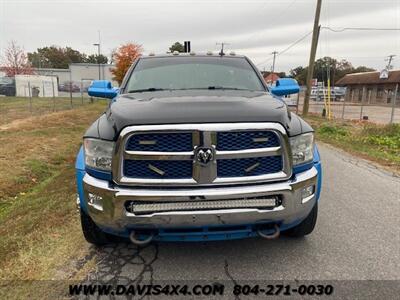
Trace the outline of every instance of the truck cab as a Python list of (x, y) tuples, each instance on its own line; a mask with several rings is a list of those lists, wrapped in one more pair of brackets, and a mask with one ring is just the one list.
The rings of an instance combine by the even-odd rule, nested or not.
[(321, 163), (312, 128), (302, 119), (290, 111), (281, 96), (298, 92), (299, 88), (294, 79), (281, 79), (274, 88), (269, 89), (254, 64), (245, 55), (177, 54), (142, 56), (132, 64), (118, 90), (106, 81), (94, 81), (88, 95), (112, 99), (108, 108), (88, 129), (83, 137), (83, 144), (77, 156), (76, 167), (78, 194), (77, 200), (81, 217), (83, 233), (88, 242), (98, 245), (108, 243), (115, 236), (126, 237), (139, 246), (154, 241), (203, 241), (233, 239), (252, 237), (275, 238), (281, 233), (291, 236), (300, 237), (311, 233), (316, 223), (321, 183)]

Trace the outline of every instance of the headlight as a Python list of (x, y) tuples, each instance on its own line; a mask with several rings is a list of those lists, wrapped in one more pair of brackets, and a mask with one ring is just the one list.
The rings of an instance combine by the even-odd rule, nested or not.
[(112, 155), (113, 154), (114, 142), (106, 141), (98, 139), (90, 138), (84, 138), (85, 164), (89, 167), (106, 171), (111, 171)]
[(304, 134), (301, 134), (301, 135), (290, 138), (290, 142), (292, 151), (293, 163), (294, 166), (312, 161), (313, 157), (314, 135), (313, 133), (308, 133)]

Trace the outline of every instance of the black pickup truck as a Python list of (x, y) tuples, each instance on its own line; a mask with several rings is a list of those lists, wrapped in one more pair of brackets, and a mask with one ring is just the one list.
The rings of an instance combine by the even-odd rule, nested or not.
[(91, 96), (112, 99), (108, 108), (89, 128), (84, 135), (83, 144), (76, 161), (78, 195), (77, 199), (85, 238), (91, 243), (102, 244), (109, 242), (115, 235), (129, 238), (134, 244), (145, 244), (152, 241), (202, 241), (232, 239), (258, 236), (269, 239), (278, 237), (280, 232), (297, 237), (311, 233), (316, 222), (321, 183), (321, 164), (312, 129), (304, 120), (290, 111), (280, 96), (299, 92), (299, 87), (294, 79), (280, 79), (272, 89), (267, 87), (260, 73), (247, 57), (235, 55), (193, 54), (174, 54), (152, 55), (138, 58), (132, 65), (119, 88), (113, 88), (109, 81), (94, 81), (88, 91)]

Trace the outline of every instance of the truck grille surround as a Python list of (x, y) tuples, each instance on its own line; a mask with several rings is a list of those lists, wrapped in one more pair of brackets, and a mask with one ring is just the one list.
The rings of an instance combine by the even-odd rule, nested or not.
[(225, 123), (221, 124), (195, 124), (131, 126), (124, 129), (117, 142), (116, 153), (113, 162), (113, 176), (116, 183), (127, 185), (191, 186), (202, 185), (218, 185), (252, 183), (288, 179), (291, 175), (290, 149), (286, 132), (282, 125), (275, 123)]

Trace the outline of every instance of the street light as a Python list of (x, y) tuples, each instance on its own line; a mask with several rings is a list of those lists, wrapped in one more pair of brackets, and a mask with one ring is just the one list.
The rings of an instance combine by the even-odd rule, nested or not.
[(101, 77), (101, 72), (100, 57), (100, 43), (94, 43), (93, 46), (97, 46), (98, 50), (98, 55), (97, 59), (98, 63), (98, 76), (100, 81)]

